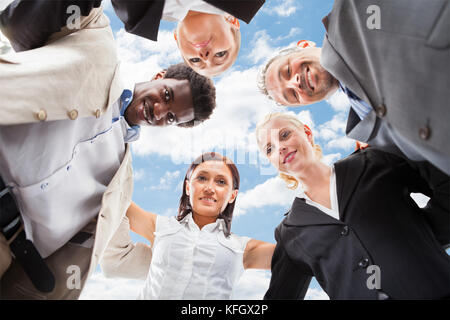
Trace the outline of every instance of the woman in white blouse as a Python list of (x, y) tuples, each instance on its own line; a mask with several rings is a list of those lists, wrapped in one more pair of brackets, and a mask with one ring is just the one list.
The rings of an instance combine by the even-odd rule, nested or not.
[(265, 242), (235, 235), (230, 231), (234, 207), (239, 187), (239, 174), (235, 165), (227, 158), (215, 153), (205, 153), (193, 162), (187, 172), (183, 186), (183, 193), (180, 200), (179, 213), (177, 217), (165, 217), (144, 210), (132, 203), (127, 212), (131, 229), (149, 240), (152, 244), (152, 256), (149, 270), (143, 291), (139, 297), (143, 299), (230, 299), (234, 287), (244, 270), (249, 268), (269, 269), (275, 245)]
[[(265, 299), (303, 299), (313, 275), (331, 299), (441, 299), (450, 297), (450, 259), (443, 247), (450, 243), (449, 220), (450, 178), (429, 164), (418, 164), (392, 154), (370, 147), (358, 151), (331, 165), (321, 162), (322, 153), (320, 147), (314, 143), (312, 131), (294, 116), (282, 113), (276, 113), (268, 116), (256, 129), (257, 145), (292, 189), (301, 183), (302, 191), (294, 200), (290, 210), (275, 231), (276, 245), (271, 266), (272, 278)], [(426, 207), (420, 209), (409, 195), (419, 192), (431, 197)]]

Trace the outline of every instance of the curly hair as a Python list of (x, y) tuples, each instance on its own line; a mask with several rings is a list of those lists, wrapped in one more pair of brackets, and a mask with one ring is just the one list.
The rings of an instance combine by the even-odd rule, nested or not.
[(216, 92), (214, 84), (212, 80), (195, 72), (192, 68), (183, 63), (170, 66), (164, 74), (164, 78), (171, 78), (179, 80), (188, 80), (190, 85), (191, 93), (193, 98), (194, 112), (194, 119), (188, 122), (176, 124), (180, 127), (193, 127), (208, 119), (216, 106)]

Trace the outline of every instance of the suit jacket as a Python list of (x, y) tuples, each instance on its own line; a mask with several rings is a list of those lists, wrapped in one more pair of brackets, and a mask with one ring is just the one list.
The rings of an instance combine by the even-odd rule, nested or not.
[[(77, 110), (78, 116), (101, 116), (96, 110), (105, 110), (118, 99), (124, 89), (118, 72), (119, 64), (117, 59), (114, 41), (107, 17), (103, 15), (101, 9), (91, 10), (90, 15), (82, 19), (82, 29), (72, 32), (64, 28), (58, 33), (53, 35), (46, 46), (36, 49), (0, 57), (0, 95), (2, 99), (2, 108), (0, 108), (0, 125), (67, 119), (69, 110)], [(94, 271), (105, 250), (108, 243), (119, 226), (131, 201), (133, 186), (131, 155), (130, 147), (127, 143), (125, 154), (121, 164), (102, 197), (102, 204), (97, 220), (95, 239), (88, 275)], [(45, 120), (38, 120), (35, 114), (44, 109), (47, 116)], [(10, 250), (2, 244), (0, 250)]]
[[(346, 132), (349, 137), (375, 145), (380, 145), (381, 141), (376, 140), (382, 125), (396, 131), (407, 143), (395, 143), (399, 146), (404, 146), (403, 151), (409, 157), (407, 150), (411, 149), (450, 175), (450, 145), (448, 141), (450, 131), (448, 110), (450, 98), (450, 56), (450, 3), (446, 0), (398, 0), (394, 1), (380, 0), (336, 0), (331, 13), (323, 20), (327, 31), (323, 44), (321, 63), (331, 74), (363, 100), (370, 104), (373, 110), (362, 122), (353, 110), (350, 111)], [(370, 29), (370, 20), (374, 13), (368, 8), (372, 5), (379, 7), (380, 29)]]
[[(78, 5), (82, 16), (87, 16), (92, 9), (100, 6), (102, 0), (81, 0), (45, 1), (16, 0), (12, 5), (8, 6), (0, 16), (0, 26), (7, 37), (11, 39), (11, 44), (15, 51), (21, 51), (36, 48), (44, 45), (51, 34), (59, 31), (65, 24), (72, 13), (66, 10), (71, 5)], [(165, 1), (161, 0), (111, 0), (117, 15), (124, 24), (126, 31), (145, 38), (156, 41)], [(248, 24), (266, 0), (248, 0), (226, 1), (205, 0), (205, 2), (225, 11), (242, 20)], [(23, 23), (26, 21), (33, 21), (33, 24)], [(53, 13), (49, 16), (47, 12)]]
[[(296, 198), (286, 217), (274, 232), (277, 243), (272, 262), (272, 278), (265, 299), (302, 299), (305, 295), (313, 275), (331, 299), (376, 299), (388, 296), (395, 299), (436, 299), (450, 296), (450, 259), (442, 247), (443, 243), (449, 243), (450, 231), (449, 178), (431, 166), (427, 170), (418, 171), (402, 158), (373, 148), (357, 152), (335, 164), (336, 182), (340, 221), (335, 219), (316, 208), (307, 204), (304, 199)], [(408, 195), (412, 192), (422, 192), (431, 198), (426, 208), (420, 209)], [(381, 290), (369, 289), (367, 283), (375, 284), (368, 278), (373, 275), (370, 265), (379, 266)], [(430, 218), (435, 223), (429, 223)]]

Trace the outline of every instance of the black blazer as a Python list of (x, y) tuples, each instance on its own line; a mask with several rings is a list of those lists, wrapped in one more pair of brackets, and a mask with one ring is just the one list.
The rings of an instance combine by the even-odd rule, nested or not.
[[(418, 169), (402, 158), (371, 148), (361, 151), (357, 151), (350, 156), (336, 163), (335, 167), (340, 220), (336, 220), (318, 209), (307, 204), (304, 199), (296, 198), (286, 217), (274, 232), (277, 243), (272, 262), (272, 278), (265, 299), (303, 299), (313, 275), (331, 299), (376, 299), (389, 297), (396, 299), (436, 299), (450, 297), (450, 260), (442, 246), (449, 243), (450, 229), (450, 186), (448, 176), (430, 166)], [(367, 283), (374, 271), (366, 272), (369, 265), (378, 265), (381, 273), (381, 290), (369, 289)], [(420, 209), (408, 195), (412, 192), (422, 192), (431, 198), (426, 208)]]
[[(29, 0), (16, 0), (0, 13), (0, 27), (2, 31), (9, 39), (15, 51), (23, 51), (43, 46), (52, 34), (61, 30), (72, 13), (67, 13), (67, 8), (71, 5), (76, 5), (80, 7), (81, 15), (87, 16), (92, 9), (100, 6), (101, 0)], [(164, 6), (164, 0), (112, 0), (113, 7), (118, 17), (124, 24), (126, 31), (145, 38), (156, 41)], [(210, 0), (203, 0), (214, 6), (225, 11), (242, 20), (248, 24), (266, 0), (224, 0), (220, 1)]]

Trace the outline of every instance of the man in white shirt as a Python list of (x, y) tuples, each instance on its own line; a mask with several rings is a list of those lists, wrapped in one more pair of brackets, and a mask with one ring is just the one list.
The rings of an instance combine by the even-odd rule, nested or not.
[[(69, 30), (65, 27), (42, 48), (0, 57), (0, 94), (3, 100), (0, 115), (0, 212), (1, 223), (0, 254), (2, 261), (0, 272), (0, 298), (15, 299), (73, 299), (78, 297), (85, 280), (96, 266), (109, 240), (119, 224), (131, 200), (132, 188), (132, 170), (129, 143), (138, 139), (141, 125), (191, 127), (207, 119), (215, 106), (215, 87), (209, 79), (199, 75), (183, 64), (173, 66), (157, 74), (152, 81), (137, 84), (128, 90), (121, 85), (114, 42), (108, 20), (99, 9), (93, 9), (82, 21), (81, 30)], [(78, 281), (69, 286), (69, 277), (78, 271)], [(16, 258), (11, 259), (8, 243)], [(23, 220), (23, 231), (19, 220)]]

